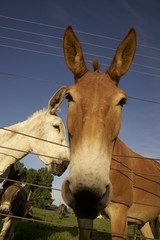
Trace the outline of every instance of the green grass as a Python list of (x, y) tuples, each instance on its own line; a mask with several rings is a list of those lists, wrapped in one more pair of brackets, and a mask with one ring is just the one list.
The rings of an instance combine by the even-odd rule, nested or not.
[[(34, 219), (38, 221), (37, 222), (29, 221), (20, 221), (16, 227), (15, 231), (14, 236), (11, 240), (78, 240), (78, 230), (76, 216), (67, 214), (62, 220), (59, 219), (59, 215), (58, 212), (46, 210), (38, 209), (34, 208), (33, 211)], [(94, 230), (92, 236), (92, 240), (110, 240), (111, 238), (110, 234), (107, 232), (110, 232), (110, 223), (108, 219), (96, 219), (94, 222)], [(40, 223), (41, 220), (49, 222), (49, 224), (47, 223)]]

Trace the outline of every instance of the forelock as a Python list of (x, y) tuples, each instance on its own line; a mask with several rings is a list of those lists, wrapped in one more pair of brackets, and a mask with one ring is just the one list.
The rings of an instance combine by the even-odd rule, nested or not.
[(95, 71), (99, 72), (100, 70), (101, 65), (98, 60), (93, 60), (92, 63), (93, 69), (95, 73)]

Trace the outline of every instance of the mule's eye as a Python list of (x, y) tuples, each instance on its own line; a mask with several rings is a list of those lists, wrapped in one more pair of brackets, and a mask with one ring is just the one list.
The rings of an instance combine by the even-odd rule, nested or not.
[(73, 101), (73, 99), (70, 93), (66, 93), (66, 98), (68, 101), (69, 102)]
[(54, 128), (59, 132), (60, 132), (60, 128), (59, 125), (53, 125)]
[(123, 104), (124, 106), (127, 102), (127, 97), (126, 99), (125, 97), (121, 99), (118, 104), (119, 105), (123, 107)]

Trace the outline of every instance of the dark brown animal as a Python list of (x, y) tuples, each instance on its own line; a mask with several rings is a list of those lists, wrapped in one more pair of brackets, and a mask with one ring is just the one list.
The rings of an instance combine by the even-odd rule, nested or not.
[(16, 181), (20, 181), (22, 176), (19, 172), (18, 170), (13, 173), (13, 175), (9, 177), (13, 180), (12, 181), (8, 180), (4, 183), (3, 188), (3, 190), (0, 201), (0, 213), (4, 214), (8, 214), (10, 216), (6, 216), (4, 220), (3, 226), (1, 230), (0, 236), (0, 240), (9, 239), (12, 235), (15, 227), (19, 220), (20, 219), (12, 218), (15, 216), (21, 217), (25, 217), (27, 215), (25, 214), (30, 214), (30, 210), (28, 209), (27, 208), (27, 194), (23, 187), (22, 187), (20, 182), (14, 182), (14, 180)]
[(126, 73), (130, 67), (136, 50), (136, 32), (132, 28), (127, 35), (119, 45), (112, 62), (106, 72), (100, 73), (99, 68), (99, 64), (94, 65), (94, 72), (89, 72), (84, 59), (82, 50), (79, 42), (71, 27), (67, 27), (64, 35), (63, 46), (65, 59), (68, 67), (74, 75), (75, 83), (67, 88), (66, 93), (66, 97), (68, 100), (68, 112), (67, 123), (70, 145), (70, 170), (69, 175), (63, 183), (62, 194), (64, 200), (74, 211), (77, 216), (80, 229), (80, 240), (90, 240), (90, 232), (82, 228), (92, 228), (93, 224), (93, 220), (103, 209), (111, 221), (112, 240), (117, 240), (126, 236), (127, 222), (136, 223), (145, 237), (152, 238), (153, 236), (149, 225), (149, 221), (156, 218), (160, 212), (160, 165), (153, 160), (149, 160), (144, 158), (127, 147), (118, 137), (121, 123), (122, 107), (127, 101), (126, 93), (118, 87), (120, 77)]
[(64, 218), (67, 213), (67, 206), (65, 204), (61, 204), (58, 209), (59, 211), (59, 218), (62, 219)]

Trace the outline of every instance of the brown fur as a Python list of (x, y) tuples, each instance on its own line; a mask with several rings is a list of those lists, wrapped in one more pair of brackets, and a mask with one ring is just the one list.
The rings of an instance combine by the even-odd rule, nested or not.
[(112, 240), (118, 240), (126, 237), (127, 222), (138, 224), (144, 237), (152, 238), (153, 236), (148, 222), (158, 216), (160, 212), (159, 204), (160, 196), (160, 173), (159, 164), (151, 160), (147, 160), (127, 147), (118, 137), (121, 123), (122, 108), (126, 101), (126, 95), (118, 86), (119, 80), (128, 70), (132, 62), (136, 48), (136, 34), (134, 29), (131, 29), (118, 47), (112, 62), (105, 73), (99, 73), (99, 63), (94, 63), (94, 72), (89, 72), (84, 61), (83, 54), (80, 44), (71, 27), (68, 27), (65, 32), (63, 44), (65, 58), (67, 65), (74, 75), (75, 79), (75, 84), (67, 88), (66, 95), (69, 100), (68, 109), (67, 126), (70, 139), (70, 170), (69, 175), (63, 183), (62, 191), (62, 195), (67, 204), (74, 209), (77, 216), (80, 229), (79, 240), (90, 240), (90, 231), (84, 228), (92, 228), (93, 224), (93, 220), (103, 208), (111, 222)]

